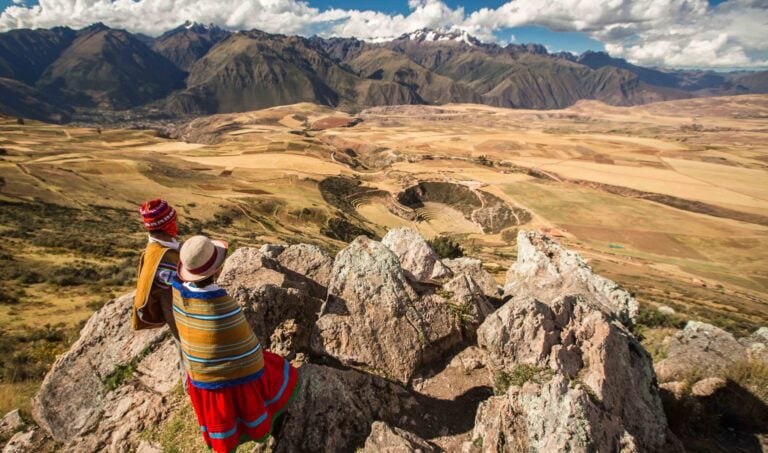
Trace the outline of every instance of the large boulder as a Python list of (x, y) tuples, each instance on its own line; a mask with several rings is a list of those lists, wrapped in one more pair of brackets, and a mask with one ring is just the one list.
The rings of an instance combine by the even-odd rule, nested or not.
[[(668, 443), (667, 424), (649, 356), (637, 340), (624, 326), (583, 297), (565, 296), (546, 303), (533, 298), (515, 299), (487, 318), (478, 331), (478, 344), (487, 351), (491, 366), (499, 372), (515, 377), (520, 375), (522, 365), (548, 371), (555, 376), (554, 383), (520, 394), (514, 392), (506, 397), (520, 405), (517, 423), (536, 426), (548, 432), (566, 432), (558, 425), (563, 421), (540, 410), (542, 406), (585, 413), (582, 429), (588, 432), (588, 441), (602, 451), (659, 451)], [(528, 429), (519, 431), (520, 445), (531, 445), (541, 433)], [(577, 433), (578, 418), (574, 418), (570, 430)], [(576, 393), (568, 386), (569, 382), (580, 386)]]
[(747, 354), (750, 360), (768, 363), (768, 327), (761, 327), (749, 336), (739, 339), (739, 341), (746, 349)]
[(294, 400), (288, 410), (288, 420), (283, 430), (284, 435), (277, 439), (276, 453), (300, 451), (354, 451), (363, 445), (371, 430), (371, 424), (378, 419), (394, 425), (412, 424), (419, 419), (420, 408), (417, 401), (402, 387), (385, 379), (353, 370), (342, 370), (320, 365), (306, 364), (299, 368), (300, 386)]
[(438, 292), (439, 295), (445, 298), (445, 301), (453, 312), (456, 319), (460, 324), (463, 337), (469, 341), (474, 341), (476, 336), (476, 330), (489, 314), (493, 313), (494, 309), (482, 289), (473, 278), (465, 274), (459, 274), (446, 283)]
[(366, 441), (362, 451), (364, 453), (437, 453), (439, 450), (424, 440), (412, 433), (390, 425), (384, 422), (376, 421), (372, 425), (370, 434)]
[(437, 254), (416, 230), (404, 227), (389, 230), (381, 242), (397, 256), (404, 272), (412, 281), (428, 282), (441, 280), (452, 276), (451, 270), (443, 264)]
[(471, 435), (471, 442), (465, 445), (464, 451), (503, 452), (545, 452), (568, 451), (578, 452), (597, 451), (625, 451), (623, 439), (613, 439), (611, 443), (603, 441), (599, 423), (611, 421), (602, 419), (600, 411), (582, 384), (573, 384), (560, 374), (543, 383), (528, 382), (521, 386), (513, 386), (503, 395), (490, 398), (481, 404), (476, 415), (477, 421)]
[(520, 230), (517, 237), (518, 254), (516, 263), (507, 272), (505, 289), (505, 299), (510, 297), (531, 296), (541, 300), (550, 300), (560, 296), (580, 294), (588, 297), (590, 301), (606, 313), (617, 318), (626, 325), (632, 325), (637, 315), (638, 303), (634, 297), (614, 282), (601, 276), (595, 274), (585, 261), (575, 252), (563, 248), (549, 237), (533, 232), (528, 232)]
[(278, 262), (282, 268), (281, 271), (294, 279), (309, 279), (313, 284), (309, 285), (310, 293), (315, 297), (322, 298), (326, 297), (326, 290), (330, 279), (333, 262), (333, 258), (317, 246), (306, 244), (299, 244), (284, 246), (267, 244), (260, 249), (260, 251)]
[(428, 360), (462, 342), (460, 322), (442, 298), (434, 295), (420, 296), (410, 285), (395, 254), (382, 244), (362, 236), (356, 239), (336, 256), (328, 290), (329, 294), (316, 325), (316, 330), (312, 337), (312, 349), (315, 353), (330, 356), (344, 364), (362, 367), (404, 383), (408, 383), (416, 370)]
[(746, 347), (731, 334), (717, 327), (704, 323), (690, 320), (683, 329), (664, 339), (663, 345), (666, 351), (666, 357), (654, 365), (660, 382), (681, 381), (695, 374), (711, 377), (724, 376), (729, 367), (738, 362), (747, 360), (749, 356)]
[(15, 409), (7, 413), (0, 421), (0, 440), (10, 438), (14, 434), (22, 429), (25, 425), (25, 423), (21, 417), (19, 410)]
[(491, 274), (485, 270), (480, 260), (467, 257), (462, 257), (453, 259), (443, 259), (442, 263), (450, 269), (454, 275), (465, 275), (473, 279), (480, 288), (485, 296), (493, 302), (494, 301), (501, 298), (502, 294), (502, 289)]
[[(67, 353), (58, 358), (45, 378), (33, 403), (32, 414), (36, 422), (55, 439), (76, 450), (91, 451), (90, 447), (120, 452), (136, 439), (144, 428), (160, 422), (167, 414), (167, 408), (161, 402), (170, 389), (168, 382), (178, 382), (178, 352), (164, 343), (173, 342), (166, 328), (134, 332), (131, 327), (130, 316), (134, 294), (129, 294), (109, 302), (91, 317), (81, 332), (80, 337)], [(133, 370), (146, 359), (159, 365), (150, 371), (154, 378), (143, 383), (134, 383)], [(127, 423), (128, 419), (139, 423)]]
[[(311, 246), (282, 246), (266, 245), (259, 250), (254, 248), (239, 248), (227, 260), (218, 281), (243, 307), (246, 317), (265, 348), (292, 360), (298, 353), (308, 352), (310, 335), (322, 303), (321, 297), (325, 297), (329, 262), (330, 258), (318, 248)], [(309, 276), (301, 274), (297, 271), (308, 272)]]

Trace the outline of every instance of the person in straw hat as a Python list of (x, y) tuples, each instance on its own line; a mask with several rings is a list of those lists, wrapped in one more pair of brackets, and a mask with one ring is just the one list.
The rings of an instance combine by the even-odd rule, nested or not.
[(236, 448), (242, 439), (265, 441), (276, 427), (278, 417), (292, 399), (298, 386), (298, 372), (284, 358), (263, 349), (247, 321), (240, 306), (227, 292), (215, 283), (227, 254), (227, 243), (199, 235), (187, 240), (181, 248), (176, 278), (173, 283), (173, 306), (187, 373), (187, 387), (205, 443), (216, 452), (228, 452)]

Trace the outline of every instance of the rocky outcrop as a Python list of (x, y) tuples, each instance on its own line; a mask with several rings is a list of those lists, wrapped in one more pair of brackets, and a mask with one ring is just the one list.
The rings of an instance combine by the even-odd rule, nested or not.
[(16, 433), (7, 443), (3, 449), (3, 453), (25, 453), (37, 451), (39, 444), (40, 446), (42, 433), (37, 430), (33, 429), (31, 430)]
[(494, 312), (494, 308), (488, 300), (481, 287), (477, 284), (473, 278), (465, 274), (461, 274), (456, 276), (445, 284), (437, 294), (445, 298), (444, 303), (448, 304), (449, 309), (452, 311), (461, 328), (463, 337), (468, 340), (474, 341), (477, 329), (487, 316)]
[(345, 364), (363, 367), (404, 383), (408, 382), (418, 368), (428, 360), (462, 342), (460, 325), (443, 299), (434, 295), (420, 296), (410, 285), (395, 254), (382, 244), (362, 236), (356, 239), (336, 256), (328, 289), (329, 295), (316, 325), (316, 331), (312, 339), (312, 349), (315, 353), (329, 356)]
[(666, 357), (655, 365), (656, 374), (661, 382), (676, 381), (686, 379), (695, 372), (700, 375), (705, 372), (707, 376), (724, 376), (727, 368), (740, 361), (748, 360), (747, 348), (735, 339), (733, 335), (717, 327), (704, 323), (693, 321), (689, 321), (683, 329), (665, 339), (663, 344), (666, 350)]
[(502, 396), (494, 397), (481, 404), (477, 414), (477, 422), (472, 433), (472, 442), (465, 446), (465, 451), (499, 452), (533, 451), (538, 452), (573, 451), (639, 451), (631, 445), (631, 439), (605, 439), (605, 433), (599, 425), (612, 422), (601, 413), (597, 402), (593, 402), (584, 384), (571, 384), (563, 375), (557, 375), (545, 383), (526, 383), (521, 387), (512, 387)]
[(415, 229), (408, 228), (396, 228), (391, 230), (382, 238), (382, 243), (396, 255), (405, 274), (413, 281), (426, 282), (444, 279), (452, 276), (451, 270), (443, 264), (437, 254)]
[(427, 442), (414, 434), (409, 432), (389, 425), (383, 422), (378, 421), (373, 423), (370, 434), (362, 450), (363, 453), (435, 453), (440, 451)]
[(746, 349), (747, 356), (750, 360), (768, 363), (768, 327), (761, 327), (748, 337), (739, 339), (739, 341)]
[(231, 255), (225, 264), (218, 281), (243, 307), (250, 324), (265, 347), (290, 359), (301, 353), (308, 352), (310, 336), (324, 297), (330, 273), (331, 260), (329, 256), (316, 247), (306, 245), (290, 246), (266, 245), (259, 250), (252, 248), (240, 248)]
[(18, 409), (8, 412), (0, 421), (0, 439), (6, 439), (10, 437), (25, 426), (25, 424), (20, 414)]
[(508, 270), (504, 289), (506, 297), (528, 295), (541, 300), (550, 300), (561, 295), (581, 294), (587, 297), (591, 304), (627, 325), (633, 324), (637, 314), (638, 304), (634, 297), (612, 281), (595, 274), (583, 259), (575, 252), (564, 249), (550, 238), (541, 234), (520, 230), (517, 237), (518, 254), (516, 263)]
[(492, 301), (499, 300), (502, 294), (502, 288), (496, 282), (492, 275), (485, 270), (480, 260), (467, 257), (452, 259), (443, 259), (442, 263), (450, 269), (453, 274), (457, 275), (461, 274), (472, 278), (482, 291), (485, 296)]
[(677, 440), (669, 432), (649, 355), (622, 322), (631, 320), (631, 297), (613, 283), (594, 275), (579, 256), (536, 234), (521, 232), (518, 237), (518, 260), (508, 272), (505, 286), (507, 303), (485, 320), (478, 330), (478, 343), (487, 353), (490, 366), (511, 385), (504, 393), (483, 403), (478, 412), (472, 439), (483, 439), (467, 447), (486, 451), (596, 451), (673, 451), (680, 448)]
[(662, 396), (672, 430), (694, 449), (701, 448), (714, 443), (739, 444), (753, 444), (757, 438), (764, 446), (766, 441), (764, 433), (768, 432), (768, 397), (765, 390), (764, 377), (768, 364), (766, 328), (759, 329), (751, 335), (737, 339), (731, 334), (717, 327), (701, 322), (689, 321), (683, 329), (665, 338), (662, 347), (666, 357), (654, 365), (662, 388)]
[[(483, 403), (491, 406), (482, 409), (475, 435), (489, 440), (499, 433), (537, 451), (555, 451), (548, 448), (607, 451), (661, 451), (667, 443), (667, 423), (656, 385), (650, 357), (640, 344), (624, 326), (590, 305), (584, 297), (569, 296), (545, 303), (532, 298), (511, 301), (486, 319), (478, 331), (478, 344), (487, 351), (492, 366), (499, 371), (513, 377), (529, 371), (518, 367), (525, 365), (542, 370), (543, 375), (554, 374), (552, 381), (522, 385), (522, 389), (512, 388), (496, 402)], [(490, 432), (483, 433), (484, 417), (501, 417), (510, 411), (515, 414), (506, 425), (500, 425)]]
[(299, 369), (301, 384), (294, 401), (289, 409), (289, 418), (283, 430), (286, 435), (278, 439), (276, 453), (302, 451), (354, 451), (356, 447), (361, 446), (368, 436), (373, 422), (379, 420), (394, 424), (411, 423), (418, 419), (419, 404), (403, 387), (381, 378), (353, 370), (341, 370), (320, 365), (306, 364)]
[[(466, 259), (440, 261), (420, 247), (427, 243), (412, 230), (388, 234), (390, 247), (362, 236), (332, 258), (316, 247), (305, 245), (266, 245), (260, 249), (240, 248), (229, 257), (218, 281), (242, 306), (250, 323), (266, 348), (300, 362), (300, 384), (283, 432), (272, 444), (272, 451), (434, 451), (435, 445), (452, 450), (465, 439), (445, 447), (439, 441), (471, 431), (471, 440), (464, 445), (465, 451), (678, 451), (680, 446), (668, 430), (650, 358), (625, 324), (632, 321), (634, 299), (611, 282), (594, 275), (579, 256), (538, 235), (522, 232), (520, 257), (507, 274), (505, 304), (496, 312), (490, 301), (498, 296), (498, 287), (479, 261)], [(160, 427), (174, 409), (169, 396), (178, 383), (178, 351), (164, 329), (133, 333), (129, 325), (132, 294), (109, 302), (89, 320), (73, 348), (56, 362), (35, 400), (33, 416), (41, 428), (14, 435), (14, 443), (34, 445), (48, 432), (69, 451), (156, 451), (157, 446), (142, 441), (141, 432)], [(763, 353), (765, 332), (760, 330), (747, 339), (726, 341), (749, 358)], [(723, 389), (721, 380), (703, 380), (695, 386), (697, 393), (715, 395)], [(705, 330), (690, 331), (673, 341), (695, 346)], [(488, 398), (491, 373), (497, 377), (497, 396)], [(435, 279), (435, 266), (442, 266), (450, 273)], [(476, 339), (479, 346), (454, 354)], [(439, 395), (429, 398), (427, 389), (439, 389)], [(455, 383), (464, 394), (449, 393)]]
[[(36, 422), (56, 440), (68, 445), (77, 445), (85, 451), (120, 451), (127, 440), (137, 438), (144, 428), (156, 425), (168, 415), (169, 408), (161, 403), (170, 388), (161, 383), (178, 379), (178, 355), (171, 347), (163, 347), (163, 342), (171, 342), (166, 328), (133, 332), (129, 318), (134, 295), (130, 294), (109, 302), (90, 319), (81, 332), (79, 340), (54, 363), (33, 403), (32, 414)], [(122, 377), (144, 360), (152, 360), (165, 365), (152, 371), (151, 379), (138, 382), (132, 386), (109, 389), (121, 383)]]

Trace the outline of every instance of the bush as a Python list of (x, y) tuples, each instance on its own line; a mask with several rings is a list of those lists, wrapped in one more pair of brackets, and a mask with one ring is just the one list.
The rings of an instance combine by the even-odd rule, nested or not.
[(23, 284), (31, 284), (42, 283), (46, 281), (45, 277), (40, 274), (36, 272), (26, 270), (28, 271), (22, 271), (20, 276), (18, 277), (18, 281)]
[(668, 328), (681, 329), (685, 327), (686, 321), (677, 316), (664, 314), (653, 308), (644, 305), (640, 305), (637, 317), (636, 325), (648, 328)]
[(0, 305), (14, 305), (19, 303), (20, 301), (18, 292), (8, 292), (5, 290), (0, 290)]
[(464, 250), (458, 243), (445, 236), (438, 236), (428, 241), (427, 241), (434, 251), (443, 259), (449, 259), (458, 258), (464, 256)]
[(509, 387), (516, 386), (520, 387), (527, 382), (541, 383), (549, 381), (553, 375), (552, 370), (545, 368), (541, 368), (533, 365), (521, 364), (515, 367), (511, 373), (501, 372), (496, 375), (494, 381), (494, 393), (497, 395), (503, 395), (507, 391)]

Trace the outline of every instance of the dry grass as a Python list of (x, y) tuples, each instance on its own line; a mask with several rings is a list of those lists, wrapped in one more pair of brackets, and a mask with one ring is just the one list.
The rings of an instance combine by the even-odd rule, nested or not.
[[(203, 440), (194, 410), (188, 397), (179, 386), (176, 390), (173, 401), (169, 403), (175, 406), (175, 410), (170, 417), (160, 425), (149, 431), (145, 431), (142, 435), (144, 439), (160, 445), (164, 453), (206, 453), (210, 451)], [(240, 453), (251, 452), (258, 444), (252, 441), (241, 444), (235, 451)]]
[(40, 381), (22, 381), (24, 382), (6, 383), (0, 383), (0, 414), (5, 414), (14, 409), (18, 409), (24, 413), (29, 414), (31, 411), (31, 405), (32, 399), (40, 386)]
[[(256, 247), (266, 242), (311, 242), (334, 252), (345, 245), (322, 234), (329, 222), (343, 214), (351, 224), (380, 235), (393, 226), (415, 226), (427, 238), (446, 233), (461, 243), (468, 255), (481, 258), (500, 280), (517, 255), (511, 235), (485, 235), (459, 212), (438, 203), (426, 203), (427, 221), (415, 223), (395, 215), (373, 199), (344, 214), (324, 199), (317, 186), (326, 176), (342, 174), (359, 179), (366, 186), (396, 193), (421, 181), (462, 182), (496, 195), (533, 213), (533, 220), (521, 229), (553, 228), (564, 232), (561, 243), (582, 253), (599, 272), (634, 291), (642, 303), (670, 305), (687, 318), (713, 322), (741, 335), (768, 321), (768, 227), (694, 213), (645, 200), (557, 181), (557, 174), (704, 201), (746, 213), (768, 213), (766, 157), (768, 96), (744, 96), (669, 102), (629, 108), (610, 107), (596, 102), (582, 102), (568, 109), (546, 111), (514, 110), (472, 105), (386, 107), (360, 113), (364, 121), (351, 128), (305, 131), (304, 125), (326, 117), (345, 116), (325, 107), (302, 104), (259, 111), (199, 118), (181, 131), (195, 144), (158, 138), (152, 131), (117, 130), (54, 126), (31, 121), (25, 126), (0, 120), (0, 144), (9, 154), (0, 158), (0, 200), (34, 205), (40, 201), (68, 207), (87, 215), (98, 215), (102, 206), (124, 209), (133, 214), (141, 201), (162, 196), (178, 208), (185, 234), (204, 232)], [(129, 289), (133, 282), (61, 288), (49, 282), (30, 284), (19, 305), (0, 307), (3, 327), (34, 325), (40, 317), (75, 327), (104, 299)], [(81, 260), (89, 266), (107, 266), (119, 263), (112, 257), (36, 244), (30, 237), (17, 237), (10, 252), (24, 267), (64, 267)], [(95, 231), (86, 224), (81, 229), (83, 236), (124, 236), (126, 232)], [(353, 168), (341, 161), (342, 153), (364, 163)], [(46, 227), (48, 236), (57, 237), (62, 228)], [(118, 220), (120, 224), (140, 221), (136, 216)], [(7, 222), (1, 222), (0, 232), (8, 236)], [(2, 288), (15, 286), (14, 281), (0, 281)], [(700, 128), (690, 128), (695, 116)]]

